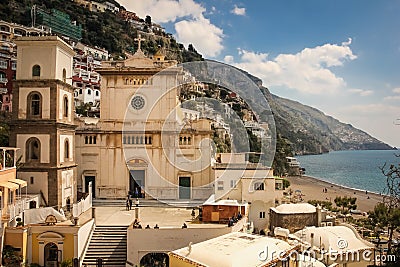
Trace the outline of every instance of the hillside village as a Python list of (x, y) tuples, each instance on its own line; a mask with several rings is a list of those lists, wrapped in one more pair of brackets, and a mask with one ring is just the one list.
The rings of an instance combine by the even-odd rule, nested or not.
[[(285, 137), (278, 134), (277, 149), (281, 152), (270, 166), (261, 161), (264, 141), (275, 151), (275, 123), (269, 119), (273, 113), (265, 115), (252, 110), (248, 98), (225, 86), (202, 82), (178, 63), (202, 58), (193, 47), (184, 48), (149, 17), (142, 19), (112, 2), (74, 0), (75, 6), (94, 14), (104, 13), (116, 15), (135, 29), (130, 49), (112, 51), (84, 42), (84, 29), (65, 12), (58, 10), (46, 10), (41, 6), (31, 7), (38, 27), (32, 27), (4, 20), (0, 21), (1, 50), (0, 59), (1, 109), (5, 115), (7, 131), (0, 147), (1, 232), (2, 260), (5, 266), (24, 264), (29, 266), (225, 266), (366, 266), (373, 263), (372, 257), (359, 259), (343, 257), (349, 253), (376, 252), (374, 245), (362, 237), (365, 231), (347, 223), (343, 217), (350, 212), (350, 206), (327, 207), (323, 202), (305, 203), (300, 192), (293, 192), (287, 180), (277, 174), (301, 175), (300, 167), (293, 157), (294, 151)], [(212, 66), (249, 81), (246, 73), (213, 61)], [(238, 150), (234, 138), (239, 135), (249, 141), (249, 150)], [(238, 124), (243, 125), (242, 133), (238, 129)], [(278, 258), (273, 251), (281, 253)], [(256, 83), (255, 89), (263, 85)]]

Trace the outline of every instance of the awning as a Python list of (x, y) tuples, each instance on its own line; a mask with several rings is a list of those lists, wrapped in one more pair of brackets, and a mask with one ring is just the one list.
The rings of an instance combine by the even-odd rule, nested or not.
[(7, 182), (0, 182), (0, 187), (4, 187), (14, 190), (19, 189), (19, 185), (15, 183)]
[(15, 183), (21, 186), (22, 187), (20, 188), (25, 187), (27, 186), (27, 182), (23, 180), (19, 179), (12, 179), (14, 180), (9, 180), (9, 182), (14, 183)]

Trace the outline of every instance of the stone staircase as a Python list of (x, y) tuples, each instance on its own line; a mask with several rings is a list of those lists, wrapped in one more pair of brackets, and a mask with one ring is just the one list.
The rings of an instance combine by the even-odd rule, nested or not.
[(96, 266), (96, 262), (98, 258), (102, 258), (103, 262), (103, 266), (126, 266), (127, 254), (127, 226), (105, 226), (96, 226), (93, 232), (91, 239), (84, 257), (82, 266)]

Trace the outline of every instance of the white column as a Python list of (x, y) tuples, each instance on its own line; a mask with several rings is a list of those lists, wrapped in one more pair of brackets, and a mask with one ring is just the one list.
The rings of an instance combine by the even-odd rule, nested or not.
[(78, 251), (78, 244), (79, 240), (78, 235), (79, 231), (76, 233), (74, 233), (74, 258), (79, 258)]
[(45, 244), (44, 241), (39, 241), (39, 265), (43, 266), (44, 264), (44, 248)]

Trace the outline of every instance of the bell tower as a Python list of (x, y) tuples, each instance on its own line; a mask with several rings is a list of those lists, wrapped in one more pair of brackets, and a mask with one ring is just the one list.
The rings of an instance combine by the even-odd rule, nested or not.
[(13, 105), (15, 105), (15, 111), (12, 118), (10, 144), (19, 148), (22, 166), (18, 172), (18, 178), (27, 181), (29, 193), (40, 194), (44, 205), (60, 208), (76, 201), (76, 181), (75, 142), (74, 106), (72, 80), (74, 51), (69, 45), (57, 36), (32, 36), (17, 38), (17, 65), (16, 80), (14, 84), (14, 90)]

